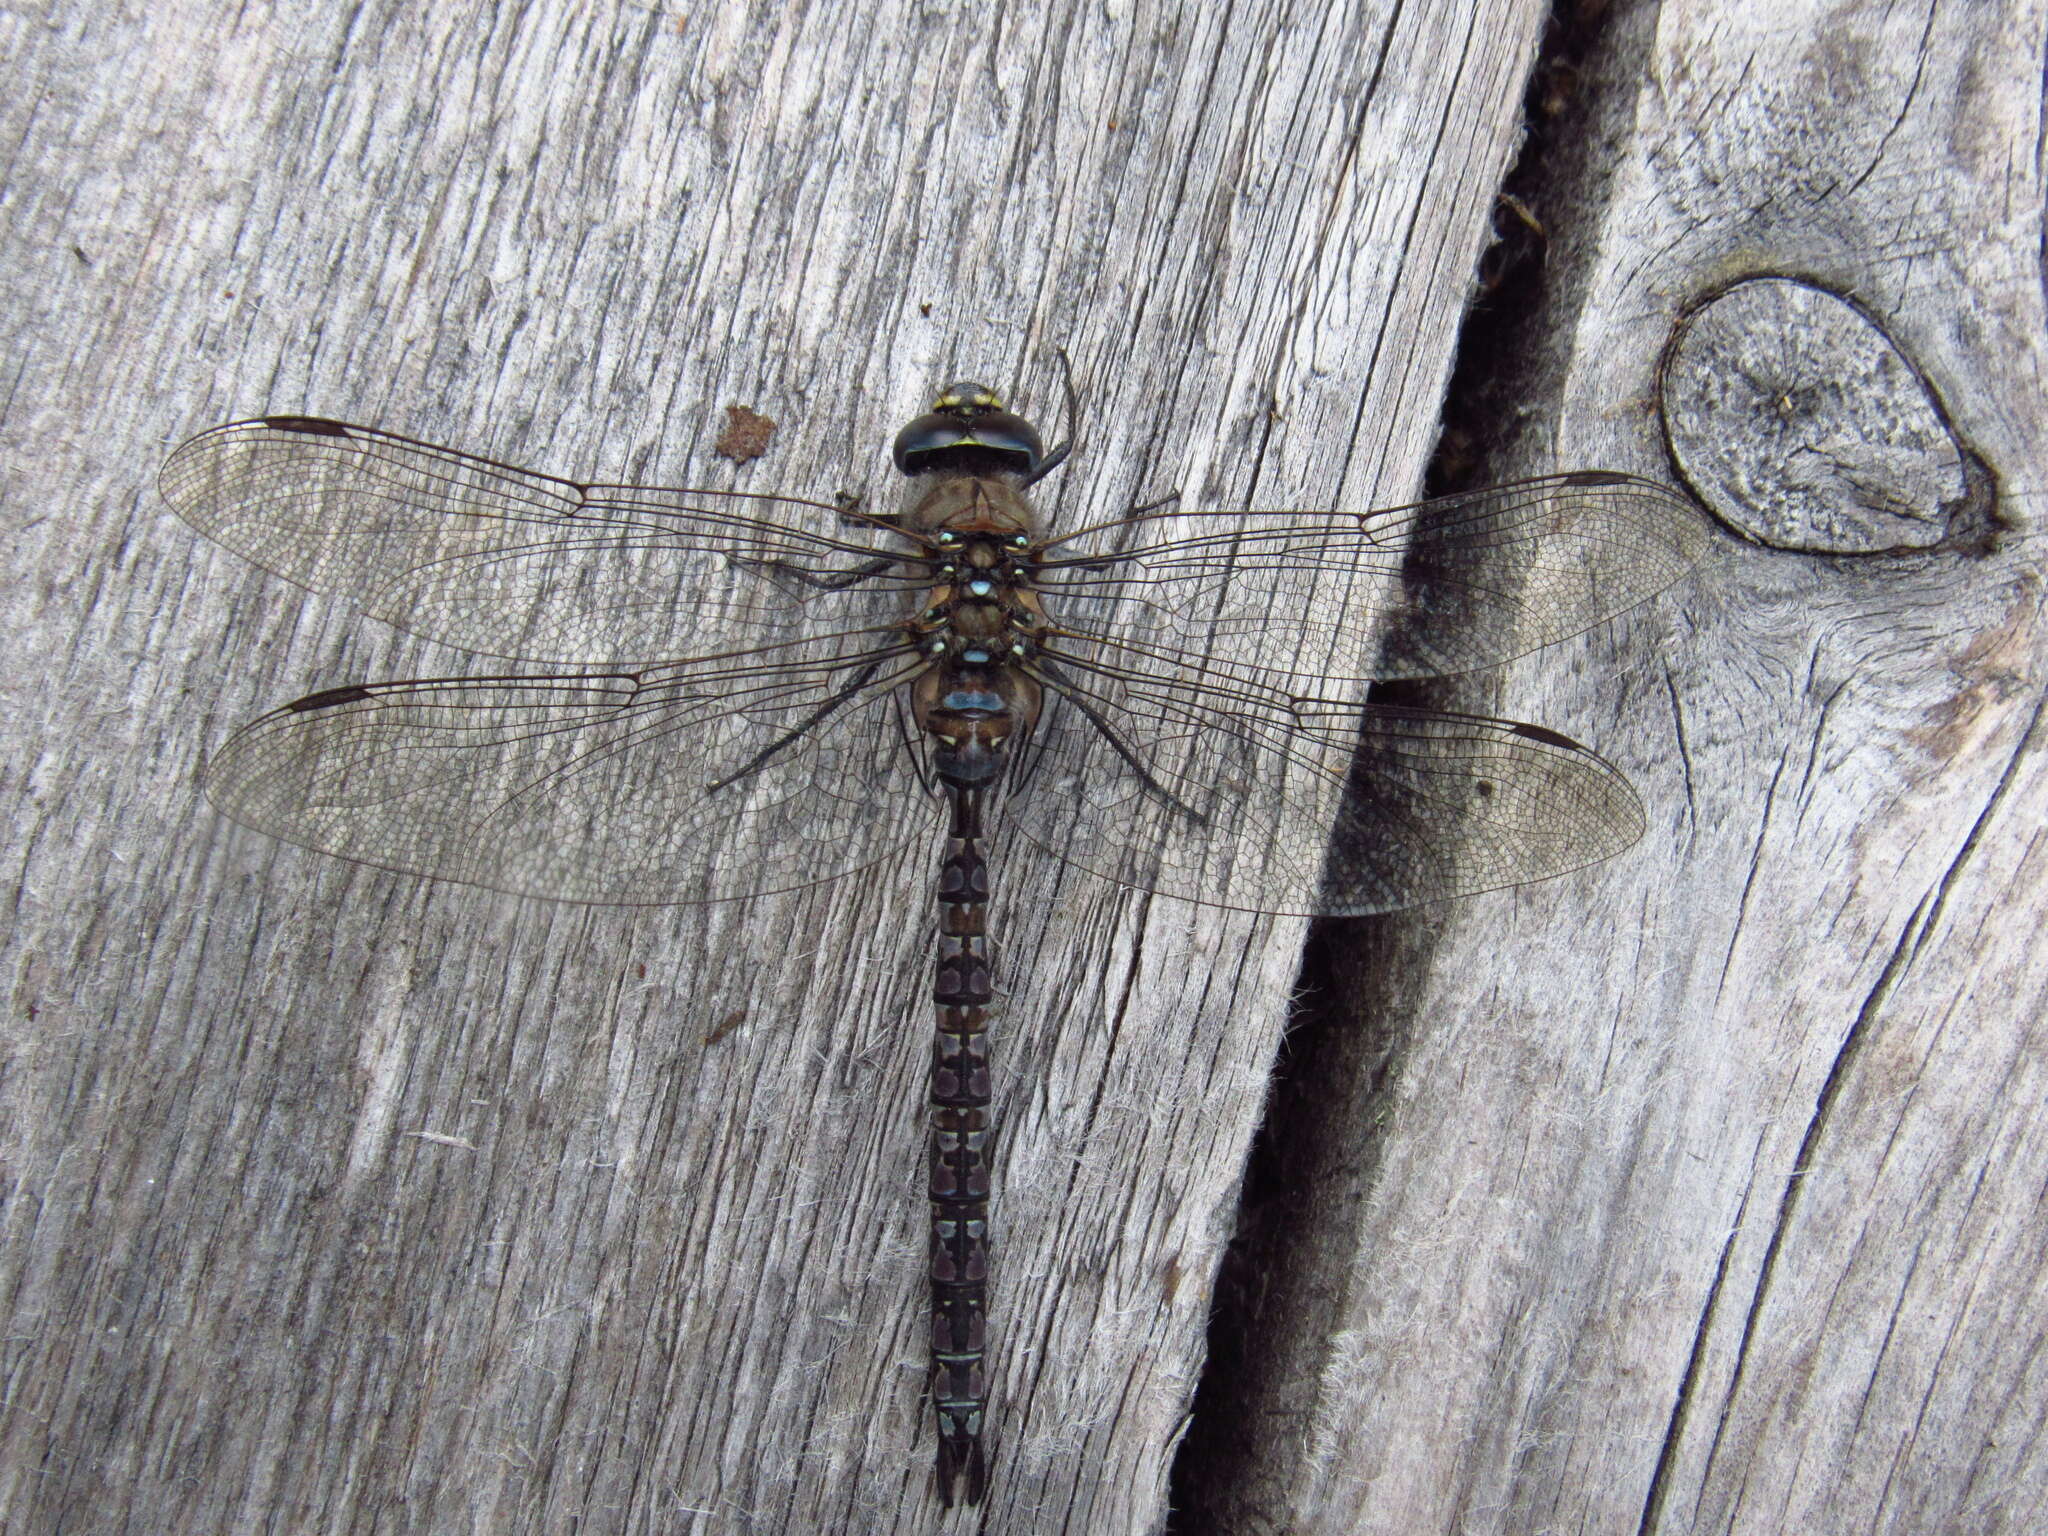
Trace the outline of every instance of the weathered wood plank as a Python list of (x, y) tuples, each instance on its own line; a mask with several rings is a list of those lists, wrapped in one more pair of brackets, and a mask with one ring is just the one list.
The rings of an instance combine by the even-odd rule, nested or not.
[[(259, 410), (337, 414), (566, 474), (828, 492), (883, 480), (887, 437), (943, 376), (982, 373), (1045, 407), (1063, 343), (1088, 387), (1081, 458), (1052, 501), (1062, 519), (1096, 518), (1172, 487), (1218, 505), (1380, 504), (1415, 491), (1535, 33), (1537, 5), (1148, 10), (769, 7), (690, 13), (378, 6), (311, 18), (185, 1), (130, 14), (63, 6), (14, 39), (15, 82), (0, 108), (6, 170), (7, 461), (18, 578), (0, 598), (17, 649), (7, 786), (16, 857), (10, 886), (6, 1422), (0, 1503), (29, 1529), (910, 1530), (933, 1528), (919, 1296), (929, 863), (736, 911), (561, 909), (342, 866), (233, 832), (204, 810), (193, 769), (237, 720), (315, 686), (464, 665), (238, 565), (162, 514), (151, 479), (169, 447), (202, 425)], [(999, 871), (1003, 1022), (994, 1526), (1096, 1532), (1154, 1528), (1200, 1354), (1208, 1290), (1296, 962), (1300, 928), (1149, 903), (1016, 860)], [(710, 454), (735, 400), (782, 423), (767, 455), (738, 468)]]
[[(1353, 1235), (1263, 1277), (1270, 1309), (1323, 1316), (1235, 1399), (1271, 1443), (1238, 1467), (1234, 1530), (2035, 1530), (2043, 1524), (2042, 1205), (2044, 1063), (2042, 629), (2043, 354), (2041, 92), (2048, 23), (2038, 2), (1947, 8), (1701, 3), (1624, 6), (1576, 77), (1585, 102), (1528, 194), (1551, 235), (1548, 301), (1498, 345), (1499, 399), (1533, 411), (1493, 475), (1578, 461), (1664, 474), (1658, 364), (1683, 316), (1742, 278), (1785, 275), (1858, 304), (1906, 366), (1796, 304), (1805, 335), (1754, 335), (1722, 355), (1725, 387), (1687, 397), (1736, 481), (1801, 490), (1747, 509), (1779, 550), (1729, 543), (1694, 587), (1503, 680), (1514, 709), (1601, 745), (1641, 786), (1654, 829), (1635, 854), (1561, 883), (1462, 903), (1431, 933), (1411, 923), (1329, 937), (1376, 1026), (1348, 1057), (1297, 1064), (1322, 1089), (1352, 1078), (1354, 1101), (1319, 1113), (1378, 1134), (1305, 1170), (1298, 1203)], [(1990, 475), (2000, 525), (1987, 547), (1963, 486), (1915, 402), (1922, 386)], [(1924, 539), (1900, 511), (1934, 505), (1955, 524)], [(1829, 346), (1839, 387), (1814, 383)], [(1868, 517), (1812, 515), (1848, 501)]]

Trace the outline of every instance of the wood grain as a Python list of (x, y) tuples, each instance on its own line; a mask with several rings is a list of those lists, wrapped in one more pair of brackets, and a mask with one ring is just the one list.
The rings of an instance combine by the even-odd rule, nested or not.
[[(1538, 5), (1137, 9), (787, 6), (680, 11), (380, 6), (306, 16), (177, 0), (134, 13), (63, 4), (22, 30), (0, 123), (7, 179), (5, 464), (16, 577), (0, 600), (15, 650), (5, 783), (11, 828), (6, 1383), (0, 1505), (23, 1530), (936, 1530), (922, 1383), (920, 1130), (930, 918), (926, 866), (736, 909), (612, 911), (524, 903), (327, 862), (220, 825), (198, 797), (195, 767), (237, 721), (308, 688), (464, 666), (238, 564), (160, 512), (154, 467), (189, 432), (259, 410), (337, 415), (570, 476), (835, 493), (885, 481), (887, 438), (945, 376), (997, 379), (1043, 414), (1056, 398), (1053, 347), (1071, 351), (1087, 395), (1080, 456), (1051, 501), (1060, 520), (1093, 520), (1172, 488), (1214, 506), (1380, 505), (1416, 491), (1536, 35)], [(998, 867), (1001, 1117), (992, 1530), (1154, 1530), (1199, 1364), (1210, 1288), (1296, 969), (1301, 928), (1144, 901), (1051, 869)], [(780, 423), (764, 457), (739, 466), (713, 454), (731, 402)]]
[[(1610, 751), (1643, 790), (1653, 829), (1637, 851), (1584, 876), (1459, 904), (1434, 924), (1359, 925), (1324, 935), (1348, 1029), (1294, 1045), (1278, 1112), (1375, 1131), (1366, 1145), (1273, 1159), (1247, 1231), (1316, 1233), (1244, 1283), (1257, 1370), (1234, 1385), (1228, 1405), (1264, 1442), (1239, 1448), (1204, 1530), (1312, 1532), (1479, 1530), (2022, 1531), (2043, 1526), (2044, 1090), (2048, 1090), (2048, 963), (2043, 960), (2043, 457), (2042, 88), (2048, 29), (2040, 4), (1892, 8), (1684, 3), (1623, 6), (1546, 90), (1548, 157), (1522, 196), (1550, 237), (1544, 284), (1522, 325), (1493, 326), (1491, 477), (1566, 461), (1662, 473), (1657, 365), (1681, 316), (1744, 278), (1795, 278), (1876, 316), (1996, 489), (1990, 540), (1858, 559), (1729, 546), (1688, 590), (1505, 676), (1489, 696)], [(1727, 450), (1881, 464), (1884, 433), (1856, 443), (1753, 433)]]

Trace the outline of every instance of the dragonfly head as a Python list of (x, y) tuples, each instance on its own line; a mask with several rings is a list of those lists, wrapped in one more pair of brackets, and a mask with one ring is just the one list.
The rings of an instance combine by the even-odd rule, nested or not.
[(929, 410), (906, 426), (894, 441), (894, 462), (906, 476), (937, 470), (975, 472), (1006, 471), (1031, 476), (1046, 457), (1042, 441), (1034, 426), (1006, 408), (991, 388), (968, 380), (946, 385)]

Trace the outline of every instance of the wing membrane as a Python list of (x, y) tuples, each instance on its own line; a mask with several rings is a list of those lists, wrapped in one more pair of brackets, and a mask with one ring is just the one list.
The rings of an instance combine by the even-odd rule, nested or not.
[(1543, 879), (1610, 857), (1642, 835), (1643, 811), (1626, 778), (1596, 755), (1551, 731), (1503, 720), (1387, 707), (1297, 700), (1244, 685), (1223, 690), (1078, 663), (1048, 666), (1054, 690), (1045, 719), (1020, 758), (1011, 822), (1017, 835), (1066, 862), (1122, 884), (1215, 906), (1304, 915), (1366, 915)]
[(919, 758), (894, 696), (916, 661), (892, 635), (861, 645), (787, 647), (630, 671), (547, 676), (428, 679), (329, 689), (262, 716), (230, 739), (207, 767), (208, 798), (233, 819), (300, 845), (371, 865), (560, 900), (630, 904), (744, 899), (832, 878), (873, 863), (931, 831), (901, 809), (925, 800)]
[(312, 589), (348, 597), (366, 613), (408, 631), (489, 656), (572, 665), (632, 665), (801, 633), (815, 625), (883, 620), (919, 582), (909, 554), (882, 546), (886, 531), (856, 517), (847, 539), (824, 531), (852, 516), (834, 504), (732, 492), (579, 484), (365, 428), (310, 418), (272, 417), (218, 427), (183, 444), (164, 465), (160, 489), (171, 506), (194, 528), (279, 576)]
[[(1377, 512), (1164, 513), (1139, 516), (1071, 534), (1049, 547), (1040, 577), (1054, 619), (1089, 646), (1115, 651), (1121, 665), (1160, 674), (1218, 672), (1250, 678), (1291, 694), (1328, 695), (1327, 683), (1453, 675), (1500, 663), (1584, 631), (1670, 586), (1702, 558), (1710, 542), (1705, 520), (1685, 497), (1656, 483), (1609, 472), (1576, 471)], [(1198, 519), (1205, 532), (1173, 537)]]

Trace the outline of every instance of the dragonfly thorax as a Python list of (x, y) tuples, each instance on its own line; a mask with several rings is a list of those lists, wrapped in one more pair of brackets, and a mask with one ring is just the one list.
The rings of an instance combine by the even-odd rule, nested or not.
[(1028, 548), (1035, 538), (1036, 524), (1029, 502), (1012, 478), (996, 474), (923, 475), (914, 479), (899, 522), (903, 530), (922, 541), (929, 540), (940, 553), (980, 538), (1021, 551)]

